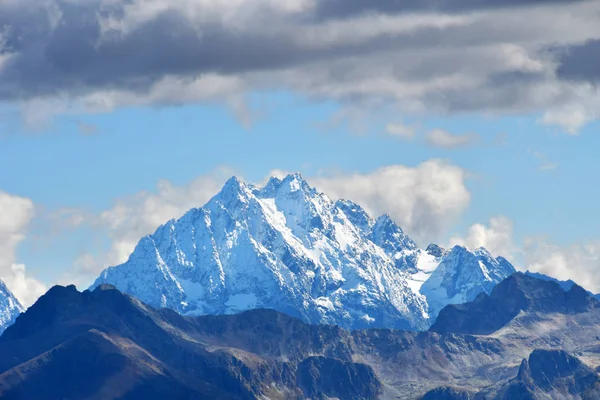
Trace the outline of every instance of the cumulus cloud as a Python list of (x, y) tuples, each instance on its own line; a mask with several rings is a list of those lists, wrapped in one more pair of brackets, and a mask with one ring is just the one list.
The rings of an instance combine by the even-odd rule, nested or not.
[[(101, 213), (95, 223), (108, 229), (108, 235), (112, 242), (110, 251), (106, 261), (111, 264), (122, 263), (126, 260), (141, 237), (153, 233), (156, 228), (171, 219), (180, 217), (191, 208), (203, 206), (209, 199), (217, 193), (228, 178), (233, 174), (229, 168), (222, 168), (200, 176), (187, 185), (183, 186), (177, 186), (168, 181), (164, 180), (158, 183), (156, 192), (141, 192), (129, 197), (117, 199), (112, 208)], [(80, 261), (85, 265), (90, 265), (89, 259)]]
[(309, 177), (308, 181), (320, 190), (332, 197), (349, 199), (363, 206), (372, 216), (387, 213), (405, 230), (418, 241), (427, 242), (437, 238), (469, 206), (471, 195), (465, 185), (466, 171), (450, 163), (440, 160), (430, 160), (415, 167), (396, 165), (380, 168), (370, 173), (347, 174), (343, 173), (326, 176)]
[(13, 195), (0, 191), (0, 277), (8, 287), (24, 306), (30, 306), (46, 289), (45, 285), (29, 275), (26, 270), (25, 266), (16, 262), (16, 254), (17, 246), (26, 238), (26, 231), (29, 224), (34, 215), (35, 211), (33, 202), (29, 199)]
[(48, 288), (46, 284), (30, 275), (24, 264), (11, 264), (10, 269), (11, 270), (1, 277), (9, 289), (14, 294), (24, 307), (29, 307), (42, 295), (46, 292)]
[[(587, 99), (583, 99), (580, 104), (571, 104), (551, 109), (545, 112), (539, 121), (541, 124), (548, 125), (554, 125), (560, 127), (566, 132), (571, 135), (577, 134), (580, 129), (589, 122), (596, 119), (597, 112), (591, 105), (592, 102)], [(600, 99), (594, 99), (597, 104), (600, 105)]]
[(437, 147), (441, 148), (450, 149), (467, 146), (475, 142), (478, 138), (478, 136), (474, 134), (453, 134), (447, 131), (440, 129), (433, 129), (426, 134), (425, 139), (428, 144), (433, 147)]
[(226, 180), (234, 174), (233, 170), (227, 167), (223, 167), (199, 176), (187, 185), (179, 186), (165, 180), (159, 181), (155, 191), (144, 191), (128, 196), (116, 199), (111, 208), (95, 214), (76, 209), (64, 209), (53, 212), (50, 217), (56, 227), (64, 229), (69, 227), (73, 229), (84, 225), (90, 227), (96, 236), (109, 241), (109, 249), (105, 252), (100, 252), (96, 249), (87, 248), (80, 252), (68, 273), (59, 278), (60, 283), (73, 283), (84, 289), (93, 281), (104, 268), (125, 262), (141, 238), (152, 233), (161, 225), (171, 219), (180, 217), (191, 208), (202, 206), (221, 189)]
[[(389, 107), (404, 114), (473, 112), (521, 114), (560, 110), (580, 103), (581, 95), (593, 100), (599, 95), (588, 77), (592, 68), (580, 70), (600, 38), (600, 3), (593, 1), (407, 1), (360, 1), (186, 0), (174, 2), (165, 0), (4, 0), (0, 7), (0, 102), (22, 105), (25, 121), (39, 121), (54, 113), (100, 112), (129, 105), (164, 105), (219, 101), (244, 114), (244, 94), (254, 90), (291, 90), (313, 99), (334, 100), (350, 106), (374, 109)], [(571, 119), (551, 112), (545, 121), (575, 131), (593, 116), (594, 103), (589, 101), (578, 118)]]
[(596, 293), (600, 292), (600, 242), (592, 242), (581, 244), (575, 244), (568, 246), (560, 246), (549, 241), (545, 238), (527, 238), (524, 244), (524, 252), (527, 268), (533, 271), (543, 273), (554, 277), (561, 280), (566, 280), (571, 279), (587, 289)]
[(402, 123), (390, 123), (386, 125), (386, 133), (389, 135), (404, 139), (412, 139), (415, 135), (415, 127), (413, 126), (406, 125)]
[(451, 238), (449, 246), (460, 245), (473, 249), (483, 247), (487, 249), (492, 254), (496, 256), (500, 255), (505, 257), (512, 258), (517, 249), (513, 239), (514, 224), (510, 219), (504, 216), (491, 217), (487, 226), (480, 223), (475, 224), (469, 227), (466, 237), (455, 236)]

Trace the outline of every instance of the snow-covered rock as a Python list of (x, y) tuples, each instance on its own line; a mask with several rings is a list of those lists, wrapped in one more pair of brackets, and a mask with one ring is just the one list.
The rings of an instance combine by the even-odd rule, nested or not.
[[(515, 271), (507, 262), (483, 258), (484, 250), (480, 249), (456, 259), (455, 248), (450, 253), (435, 244), (422, 251), (386, 214), (374, 220), (359, 205), (347, 200), (334, 201), (313, 188), (298, 174), (290, 174), (283, 179), (271, 178), (263, 188), (247, 184), (234, 177), (204, 207), (192, 209), (179, 219), (169, 221), (153, 234), (142, 238), (126, 263), (105, 270), (91, 287), (109, 283), (155, 307), (167, 307), (188, 315), (233, 313), (252, 308), (272, 308), (312, 323), (336, 324), (349, 328), (383, 327), (425, 330), (432, 322), (430, 315), (436, 315), (441, 304), (472, 298), (477, 290), (484, 291)], [(485, 273), (479, 263), (460, 263), (471, 258), (481, 260)]]
[(460, 304), (474, 300), (477, 295), (483, 292), (489, 294), (495, 285), (510, 275), (516, 272), (513, 266), (503, 257), (493, 258), (486, 249), (481, 248), (471, 251), (462, 246), (456, 246), (445, 255), (438, 266), (420, 288), (420, 293), (426, 297), (430, 308), (430, 315), (435, 318), (441, 309), (448, 304)]
[(8, 326), (12, 325), (12, 324), (20, 313), (24, 312), (24, 308), (12, 293), (0, 279), (0, 335)]

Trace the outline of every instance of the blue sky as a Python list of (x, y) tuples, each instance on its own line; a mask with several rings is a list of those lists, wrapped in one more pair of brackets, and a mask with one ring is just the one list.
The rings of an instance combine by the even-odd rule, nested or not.
[[(519, 266), (578, 280), (600, 291), (600, 237), (596, 207), (600, 199), (597, 118), (599, 100), (593, 69), (581, 68), (581, 55), (590, 50), (586, 62), (595, 66), (595, 42), (600, 39), (599, 1), (524, 2), (521, 6), (498, 7), (496, 2), (459, 6), (452, 1), (437, 9), (415, 3), (405, 9), (392, 2), (346, 3), (330, 0), (330, 9), (310, 0), (296, 0), (285, 6), (266, 0), (251, 2), (237, 0), (238, 9), (222, 1), (184, 2), (187, 8), (160, 0), (114, 4), (122, 12), (112, 15), (105, 1), (51, 1), (47, 7), (12, 0), (0, 6), (0, 24), (10, 28), (0, 32), (0, 191), (7, 196), (0, 236), (6, 242), (0, 262), (0, 275), (27, 304), (48, 285), (70, 281), (86, 285), (105, 267), (120, 261), (139, 237), (192, 206), (199, 206), (233, 173), (258, 184), (276, 171), (297, 171), (331, 196), (351, 196), (374, 213), (389, 212), (423, 246), (430, 242), (486, 247), (515, 261)], [(168, 38), (157, 30), (169, 10), (182, 22)], [(523, 18), (542, 15), (557, 21), (554, 27), (533, 21), (527, 29), (515, 28)], [(358, 177), (367, 177), (377, 194), (361, 192)], [(385, 167), (399, 172), (391, 182), (381, 179)], [(393, 195), (404, 190), (417, 192), (396, 204)], [(430, 216), (416, 222), (408, 217), (416, 208)], [(435, 163), (440, 176), (431, 176), (426, 163)], [(33, 31), (22, 23), (28, 19), (41, 30)], [(100, 16), (112, 16), (108, 31)], [(270, 31), (260, 21), (271, 17)], [(495, 20), (495, 30), (483, 29)]]
[[(98, 211), (109, 208), (116, 198), (144, 190), (154, 190), (159, 179), (166, 179), (177, 185), (184, 185), (199, 175), (205, 174), (220, 166), (228, 166), (250, 181), (259, 181), (274, 169), (302, 172), (306, 176), (317, 175), (321, 169), (365, 173), (386, 165), (398, 164), (413, 166), (432, 158), (446, 159), (470, 172), (472, 176), (466, 181), (478, 206), (468, 210), (467, 223), (485, 219), (494, 213), (505, 214), (519, 220), (526, 232), (551, 234), (561, 242), (593, 237), (596, 231), (593, 222), (585, 220), (593, 211), (600, 189), (589, 181), (600, 165), (596, 153), (600, 143), (600, 136), (594, 134), (595, 124), (589, 125), (576, 136), (569, 136), (537, 123), (538, 115), (513, 118), (482, 118), (475, 116), (445, 117), (428, 117), (417, 121), (424, 133), (438, 127), (451, 132), (475, 132), (482, 136), (479, 142), (457, 149), (446, 149), (429, 146), (418, 137), (406, 141), (385, 133), (385, 125), (369, 122), (368, 132), (358, 132), (353, 127), (343, 124), (325, 129), (318, 125), (336, 113), (336, 108), (328, 104), (312, 103), (289, 96), (283, 99), (278, 96), (275, 108), (248, 127), (241, 125), (226, 109), (216, 106), (189, 106), (160, 109), (127, 109), (81, 119), (97, 129), (92, 135), (82, 135), (76, 127), (81, 117), (60, 117), (38, 131), (24, 127), (3, 137), (0, 152), (3, 170), (14, 172), (0, 176), (0, 186), (7, 192), (34, 199), (48, 209), (83, 207)], [(544, 163), (556, 164), (551, 170), (542, 170)], [(572, 204), (568, 214), (561, 212), (565, 204)], [(547, 161), (536, 158), (536, 152), (547, 156)]]

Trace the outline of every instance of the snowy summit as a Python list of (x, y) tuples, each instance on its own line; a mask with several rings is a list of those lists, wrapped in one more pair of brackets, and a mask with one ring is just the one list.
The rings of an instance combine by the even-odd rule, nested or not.
[(433, 244), (425, 250), (420, 249), (387, 214), (373, 220), (362, 207), (348, 200), (335, 201), (311, 187), (299, 174), (290, 174), (283, 179), (273, 178), (262, 188), (247, 184), (234, 177), (203, 207), (192, 209), (179, 219), (169, 221), (153, 234), (142, 238), (125, 264), (105, 269), (92, 287), (109, 283), (155, 307), (168, 307), (184, 315), (228, 314), (254, 308), (271, 308), (313, 323), (335, 324), (348, 328), (382, 327), (419, 330), (428, 328), (444, 305), (472, 300), (481, 292), (489, 293), (494, 285), (513, 273), (514, 267), (502, 257), (494, 258), (484, 249), (470, 250), (457, 246), (449, 251)]

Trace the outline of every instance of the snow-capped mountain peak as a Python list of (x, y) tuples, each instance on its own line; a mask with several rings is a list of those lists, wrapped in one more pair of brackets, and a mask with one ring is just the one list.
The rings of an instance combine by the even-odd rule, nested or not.
[[(499, 262), (482, 250), (471, 252), (455, 248), (447, 254), (442, 248), (421, 250), (387, 214), (374, 219), (360, 206), (348, 200), (334, 201), (308, 184), (299, 174), (290, 174), (282, 179), (272, 178), (262, 187), (250, 185), (233, 176), (205, 206), (191, 210), (177, 220), (169, 221), (154, 233), (142, 239), (127, 262), (104, 271), (92, 286), (109, 283), (153, 306), (171, 308), (183, 314), (211, 314), (232, 313), (255, 307), (273, 308), (313, 323), (333, 323), (350, 328), (381, 327), (424, 329), (431, 324), (430, 314), (440, 304), (474, 296), (477, 289), (486, 290), (507, 271), (501, 268), (494, 269)], [(445, 299), (439, 290), (431, 298), (434, 280), (446, 292)], [(453, 264), (461, 260), (470, 261), (465, 268)], [(465, 284), (470, 278), (474, 285)], [(452, 264), (459, 272), (452, 272)]]

